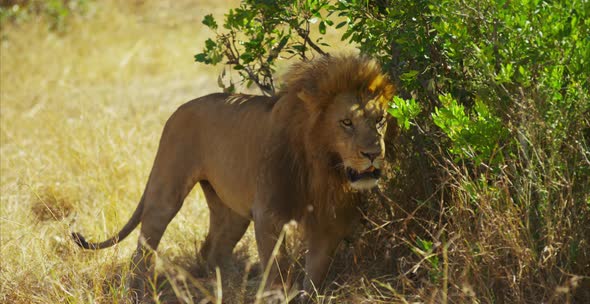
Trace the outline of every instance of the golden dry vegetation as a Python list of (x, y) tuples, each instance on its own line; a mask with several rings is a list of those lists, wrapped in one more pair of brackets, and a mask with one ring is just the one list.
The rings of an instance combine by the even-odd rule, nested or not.
[[(163, 125), (177, 107), (190, 99), (220, 90), (217, 79), (220, 69), (195, 63), (192, 56), (201, 51), (205, 40), (213, 34), (200, 23), (204, 16), (211, 13), (218, 19), (240, 1), (142, 0), (118, 1), (114, 0), (80, 1), (89, 3), (82, 14), (71, 14), (55, 25), (55, 17), (31, 14), (25, 21), (1, 23), (0, 52), (0, 303), (127, 303), (129, 292), (125, 286), (130, 258), (136, 245), (137, 231), (113, 248), (95, 252), (80, 250), (70, 239), (70, 231), (80, 231), (91, 240), (103, 240), (120, 229), (136, 207), (149, 173)], [(458, 299), (456, 303), (502, 303), (505, 294), (524, 303), (536, 294), (552, 303), (585, 303), (589, 290), (587, 226), (588, 219), (568, 215), (575, 198), (561, 196), (554, 210), (563, 210), (563, 215), (549, 216), (548, 243), (540, 256), (535, 255), (533, 242), (522, 225), (528, 225), (525, 207), (511, 203), (508, 176), (493, 185), (481, 184), (461, 168), (450, 163), (445, 169), (452, 189), (448, 207), (440, 197), (440, 212), (429, 210), (427, 204), (408, 199), (395, 206), (395, 217), (366, 222), (363, 237), (342, 247), (335, 265), (342, 272), (332, 271), (332, 296), (317, 300), (321, 303), (445, 303), (449, 299)], [(216, 274), (205, 274), (197, 253), (208, 229), (208, 212), (198, 186), (186, 200), (183, 208), (170, 225), (158, 250), (157, 266), (160, 276), (170, 278), (172, 283), (154, 286), (155, 297), (166, 303), (197, 303), (209, 301), (221, 303), (252, 303), (260, 281), (256, 265), (258, 259), (251, 230), (238, 245), (233, 269), (222, 275), (223, 284), (218, 284)], [(532, 201), (529, 195), (535, 181), (523, 175), (516, 195), (524, 202)], [(400, 187), (391, 187), (397, 198), (412, 196), (396, 193), (422, 182), (416, 177), (399, 178)], [(587, 239), (579, 243), (580, 253), (568, 260), (566, 249), (570, 239)], [(561, 193), (562, 181), (556, 180), (541, 188)], [(437, 241), (446, 229), (453, 238), (446, 243)], [(336, 43), (337, 49), (325, 49), (330, 52), (353, 48)], [(434, 243), (421, 239), (419, 235), (429, 235)], [(478, 209), (469, 204), (475, 200), (479, 203)], [(335, 34), (327, 38), (335, 41), (339, 37)], [(286, 63), (280, 62), (279, 75)], [(492, 192), (491, 186), (503, 191)], [(567, 264), (560, 264), (563, 255)]]
[[(94, 240), (105, 238), (118, 230), (135, 208), (147, 179), (163, 124), (169, 115), (181, 104), (195, 97), (218, 90), (216, 76), (218, 71), (193, 62), (193, 56), (210, 33), (200, 22), (205, 14), (220, 16), (228, 9), (215, 1), (99, 1), (89, 4), (85, 14), (69, 17), (63, 31), (50, 30), (50, 21), (38, 16), (26, 22), (3, 24), (1, 42), (1, 240), (0, 303), (105, 303), (122, 302), (127, 292), (121, 279), (135, 245), (136, 233), (114, 249), (97, 252), (80, 251), (69, 239), (70, 230), (82, 231)], [(169, 228), (160, 250), (165, 258), (193, 261), (208, 226), (206, 206), (196, 189)], [(249, 235), (242, 243), (253, 242)], [(236, 5), (234, 0), (223, 5)]]
[[(71, 231), (80, 231), (92, 240), (104, 239), (117, 232), (128, 219), (138, 203), (150, 170), (164, 123), (175, 109), (188, 100), (220, 90), (217, 79), (220, 69), (195, 63), (193, 57), (212, 33), (200, 22), (207, 13), (221, 19), (228, 8), (237, 6), (240, 1), (155, 1), (89, 1), (82, 14), (70, 14), (57, 25), (51, 16), (31, 14), (22, 22), (2, 22), (0, 67), (1, 133), (0, 225), (1, 231), (0, 303), (126, 303), (129, 293), (126, 284), (129, 263), (138, 235), (137, 230), (125, 241), (111, 249), (95, 252), (80, 250), (70, 239)], [(158, 250), (158, 269), (161, 277), (174, 277), (173, 283), (155, 287), (154, 291), (163, 302), (198, 302), (206, 298), (231, 303), (249, 302), (258, 288), (260, 279), (256, 271), (257, 255), (251, 229), (237, 246), (235, 267), (220, 289), (215, 275), (205, 275), (197, 253), (208, 229), (208, 210), (197, 186), (186, 200), (183, 208), (170, 225)], [(288, 64), (281, 63), (279, 72)]]

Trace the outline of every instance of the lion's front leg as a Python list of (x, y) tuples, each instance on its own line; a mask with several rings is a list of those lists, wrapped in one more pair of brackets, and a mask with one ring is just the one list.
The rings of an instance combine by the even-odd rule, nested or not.
[(280, 274), (286, 274), (284, 260), (286, 253), (284, 235), (281, 239), (281, 233), (284, 223), (277, 221), (269, 216), (255, 213), (253, 214), (254, 218), (255, 234), (260, 261), (261, 270), (262, 270), (265, 288), (267, 290), (275, 289), (278, 290), (283, 290), (286, 278)]
[(308, 232), (306, 237), (308, 250), (305, 256), (305, 270), (306, 274), (303, 286), (306, 293), (310, 295), (321, 293), (327, 273), (332, 263), (334, 253), (343, 237), (340, 233), (331, 233), (328, 231), (322, 231), (322, 229), (314, 229)]

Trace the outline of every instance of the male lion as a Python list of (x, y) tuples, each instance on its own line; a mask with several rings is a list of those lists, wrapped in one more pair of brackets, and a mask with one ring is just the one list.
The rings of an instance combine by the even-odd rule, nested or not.
[(310, 293), (321, 288), (336, 247), (350, 231), (351, 225), (358, 217), (359, 192), (376, 187), (384, 162), (384, 133), (386, 129), (386, 109), (395, 89), (375, 61), (364, 56), (344, 55), (321, 58), (297, 64), (287, 73), (284, 88), (274, 97), (222, 94), (212, 94), (191, 101), (181, 106), (166, 123), (148, 182), (138, 206), (131, 218), (117, 235), (101, 243), (87, 243), (81, 234), (73, 233), (76, 244), (87, 249), (106, 248), (125, 238), (141, 222), (140, 242), (133, 258), (134, 286), (141, 295), (143, 278), (150, 265), (149, 253), (157, 248), (167, 226), (181, 207), (186, 196), (196, 183), (200, 183), (210, 210), (209, 232), (200, 252), (210, 265), (218, 265), (230, 256), (234, 247), (244, 234), (250, 222), (254, 221), (256, 240), (262, 267), (268, 265), (279, 234), (285, 223), (295, 219), (303, 228), (306, 247), (304, 289)]

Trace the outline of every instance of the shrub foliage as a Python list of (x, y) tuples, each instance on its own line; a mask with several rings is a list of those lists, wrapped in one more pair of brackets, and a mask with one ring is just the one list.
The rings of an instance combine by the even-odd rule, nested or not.
[[(359, 50), (380, 60), (398, 87), (399, 95), (391, 103), (390, 111), (404, 131), (399, 139), (388, 139), (394, 152), (388, 155), (394, 169), (386, 193), (393, 199), (395, 215), (391, 216), (382, 209), (370, 212), (370, 222), (378, 228), (368, 235), (376, 240), (365, 248), (367, 269), (381, 268), (380, 279), (370, 280), (377, 293), (367, 293), (368, 298), (390, 300), (417, 299), (430, 302), (471, 301), (506, 303), (574, 302), (589, 300), (590, 252), (590, 112), (589, 91), (590, 51), (589, 9), (587, 1), (478, 1), (321, 0), (281, 1), (243, 0), (240, 7), (227, 12), (222, 31), (210, 15), (202, 21), (217, 34), (205, 42), (205, 49), (194, 58), (206, 64), (225, 64), (238, 71), (247, 85), (255, 84), (266, 94), (274, 93), (273, 72), (277, 60), (294, 57), (306, 59), (315, 54), (324, 54), (326, 27), (338, 29), (342, 39), (357, 46)], [(370, 268), (378, 261), (391, 266)]]
[(416, 1), (310, 0), (287, 1), (243, 0), (240, 7), (228, 11), (222, 27), (209, 15), (202, 22), (215, 32), (215, 37), (206, 41), (204, 50), (195, 56), (196, 61), (208, 64), (225, 64), (238, 72), (247, 85), (257, 85), (265, 95), (274, 93), (273, 71), (277, 60), (296, 57), (306, 60), (315, 54), (325, 54), (324, 36), (329, 26), (340, 32), (342, 40), (356, 45), (361, 52), (379, 59), (397, 85), (399, 94), (391, 103), (390, 113), (404, 130), (398, 139), (388, 139), (393, 151), (388, 157), (393, 166), (386, 193), (395, 201), (393, 218), (381, 209), (369, 213), (370, 223), (376, 227), (367, 237), (376, 240), (364, 248), (361, 240), (357, 241), (368, 258), (364, 269), (367, 276), (378, 269), (379, 280), (369, 276), (372, 287), (379, 292), (367, 293), (368, 298), (389, 300), (416, 299), (438, 302), (473, 300), (488, 303), (523, 303), (587, 301), (590, 297), (590, 147), (590, 77), (590, 4), (586, 1), (567, 0), (559, 1), (420, 0)]

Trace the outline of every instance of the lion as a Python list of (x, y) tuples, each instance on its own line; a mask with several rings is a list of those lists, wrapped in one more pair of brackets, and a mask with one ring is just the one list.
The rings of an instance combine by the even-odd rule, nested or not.
[[(77, 245), (87, 249), (100, 249), (109, 247), (121, 241), (141, 223), (140, 239), (132, 260), (133, 272), (132, 286), (141, 296), (146, 274), (151, 265), (150, 254), (157, 248), (168, 225), (182, 206), (184, 199), (196, 183), (200, 184), (210, 211), (209, 232), (199, 252), (209, 265), (219, 265), (230, 258), (234, 247), (244, 234), (250, 222), (254, 222), (256, 243), (262, 268), (272, 264), (273, 250), (282, 228), (287, 222), (296, 221), (303, 230), (303, 243), (306, 247), (303, 289), (310, 294), (321, 291), (334, 253), (341, 240), (351, 232), (351, 224), (359, 219), (360, 194), (377, 186), (384, 166), (384, 137), (387, 127), (387, 107), (394, 94), (394, 87), (376, 60), (360, 55), (341, 55), (322, 57), (293, 65), (286, 74), (283, 86), (274, 97), (218, 93), (194, 99), (179, 107), (166, 122), (151, 172), (139, 204), (130, 219), (116, 235), (101, 243), (88, 243), (80, 233), (72, 233)], [(271, 277), (277, 278), (277, 267), (271, 266)]]

